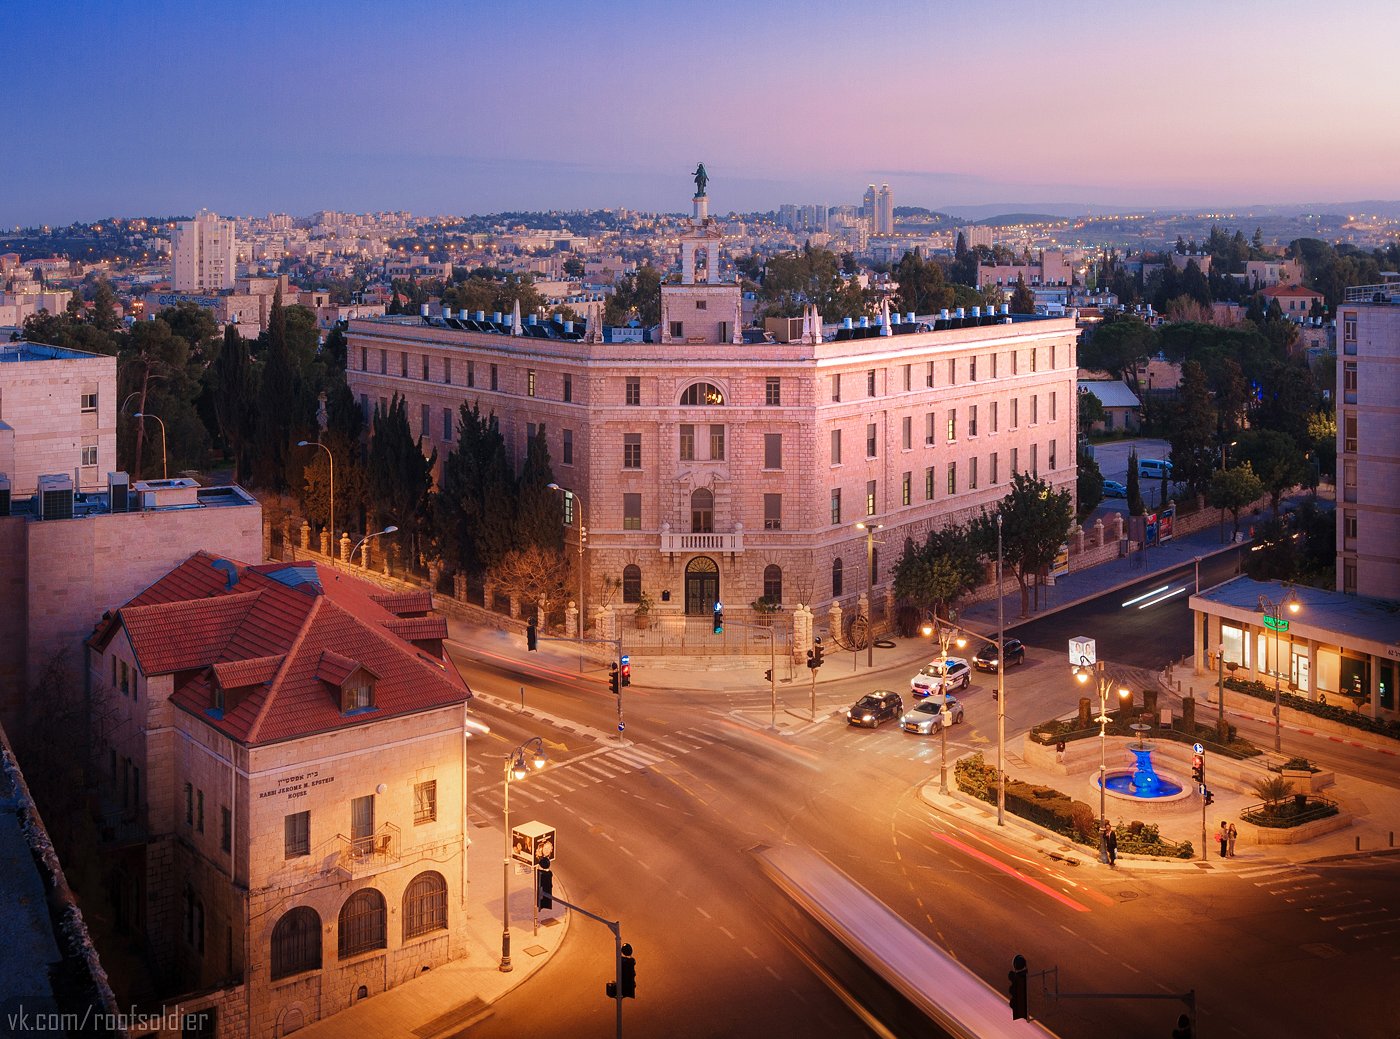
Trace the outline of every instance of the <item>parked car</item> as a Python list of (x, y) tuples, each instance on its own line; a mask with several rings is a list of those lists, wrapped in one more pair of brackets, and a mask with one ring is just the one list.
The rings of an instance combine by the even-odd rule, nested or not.
[(1170, 481), (1173, 467), (1171, 462), (1167, 460), (1146, 458), (1139, 458), (1138, 463), (1139, 476), (1148, 478), (1159, 479), (1165, 475)]
[(860, 698), (846, 713), (850, 725), (876, 727), (883, 721), (900, 718), (903, 712), (903, 699), (897, 692), (886, 690), (877, 690)]
[(1104, 480), (1103, 485), (1103, 494), (1104, 498), (1115, 498), (1126, 499), (1127, 495), (1127, 489), (1124, 484), (1113, 480)]
[(977, 669), (983, 671), (994, 672), (998, 670), (999, 656), (1004, 656), (1008, 666), (1023, 664), (1025, 659), (1025, 647), (1019, 639), (1007, 638), (1004, 644), (1004, 654), (999, 654), (996, 646), (990, 644), (983, 647), (976, 655), (974, 659), (974, 664)]
[(964, 658), (950, 657), (945, 659), (932, 661), (911, 678), (911, 688), (914, 698), (921, 699), (933, 693), (949, 692), (955, 689), (967, 689), (970, 684), (971, 668)]
[(919, 734), (936, 733), (941, 725), (940, 714), (945, 704), (952, 717), (952, 724), (960, 724), (964, 719), (964, 708), (951, 693), (933, 694), (900, 717), (900, 726), (904, 731)]

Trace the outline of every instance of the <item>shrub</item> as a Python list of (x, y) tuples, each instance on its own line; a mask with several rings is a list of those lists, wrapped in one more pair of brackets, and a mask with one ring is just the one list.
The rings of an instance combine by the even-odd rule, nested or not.
[[(1373, 719), (1353, 708), (1345, 707), (1332, 703), (1322, 703), (1282, 690), (1279, 695), (1283, 705), (1317, 717), (1339, 722), (1348, 726), (1395, 739), (1400, 739), (1400, 721), (1381, 719)], [(1261, 682), (1226, 677), (1225, 685), (1232, 690), (1272, 702), (1275, 694), (1272, 686)]]
[(1315, 766), (1305, 757), (1292, 757), (1282, 766), (1283, 770), (1316, 772), (1320, 770)]

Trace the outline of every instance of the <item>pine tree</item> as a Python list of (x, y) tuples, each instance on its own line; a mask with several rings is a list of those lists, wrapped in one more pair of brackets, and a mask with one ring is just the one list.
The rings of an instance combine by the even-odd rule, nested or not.
[(1145, 514), (1145, 509), (1140, 490), (1140, 481), (1138, 467), (1138, 456), (1135, 449), (1130, 451), (1128, 459), (1127, 486), (1127, 503), (1129, 516), (1139, 516)]
[(234, 461), (235, 481), (246, 482), (251, 474), (251, 451), (256, 422), (257, 378), (246, 344), (234, 323), (230, 322), (226, 327), (222, 346), (210, 373), (216, 421), (224, 443)]
[(563, 530), (559, 494), (547, 486), (555, 480), (551, 468), (544, 424), (540, 424), (528, 442), (526, 456), (518, 484), (516, 529), (518, 533), (517, 547), (523, 548), (531, 545), (557, 552), (563, 549)]
[(415, 438), (410, 430), (405, 399), (395, 393), (385, 412), (376, 408), (369, 451), (367, 470), (368, 490), (377, 525), (394, 524), (400, 528), (402, 539), (407, 540), (415, 557), (420, 546), (420, 538), (429, 507), (428, 496), (437, 459), (436, 450), (424, 457), (420, 438)]
[(1012, 313), (1019, 314), (1035, 314), (1035, 294), (1026, 284), (1022, 275), (1018, 274), (1017, 283), (1009, 302), (1009, 308)]

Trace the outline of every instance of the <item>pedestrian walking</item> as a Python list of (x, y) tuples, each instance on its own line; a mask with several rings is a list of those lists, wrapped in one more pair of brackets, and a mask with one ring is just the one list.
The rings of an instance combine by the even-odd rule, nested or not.
[(1227, 853), (1228, 857), (1235, 857), (1235, 846), (1238, 833), (1236, 826), (1231, 822), (1226, 830), (1227, 840)]
[(1108, 861), (1111, 868), (1116, 867), (1116, 857), (1117, 841), (1116, 834), (1111, 824), (1107, 824), (1105, 839)]
[(1218, 845), (1219, 855), (1222, 858), (1227, 856), (1228, 848), (1228, 838), (1227, 823), (1222, 821), (1215, 837)]

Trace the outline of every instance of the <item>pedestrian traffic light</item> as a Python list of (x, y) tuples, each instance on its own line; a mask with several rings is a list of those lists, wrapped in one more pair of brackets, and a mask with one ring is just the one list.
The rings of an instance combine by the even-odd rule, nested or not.
[(630, 686), (630, 655), (623, 655), (621, 659), (620, 673), (620, 686)]
[(527, 628), (527, 647), (528, 651), (537, 651), (538, 647), (538, 632), (536, 619), (532, 618), (529, 622)]
[(1208, 788), (1204, 788), (1203, 800), (1204, 806), (1209, 806), (1213, 804), (1214, 800), (1214, 795)]
[(1204, 782), (1204, 761), (1202, 755), (1198, 754), (1193, 756), (1191, 766), (1191, 773), (1193, 781), (1199, 784)]
[(609, 684), (610, 692), (616, 695), (620, 693), (620, 678), (619, 665), (615, 662), (610, 663)]
[(552, 898), (553, 880), (549, 856), (543, 856), (539, 860), (536, 870), (537, 890), (537, 901), (538, 909), (552, 909)]
[(813, 653), (815, 662), (813, 666), (819, 668), (823, 662), (823, 649), (820, 636), (816, 636), (814, 639)]
[(713, 632), (719, 634), (723, 634), (723, 610), (722, 603), (716, 601), (713, 607)]
[(630, 944), (624, 943), (621, 947), (621, 994), (623, 998), (636, 998), (636, 964)]
[(1173, 1030), (1171, 1034), (1173, 1039), (1193, 1039), (1194, 1031), (1191, 1022), (1190, 1016), (1186, 1014), (1180, 1014), (1178, 1020), (1177, 1025)]
[(1012, 967), (1008, 974), (1009, 984), (1009, 999), (1013, 1020), (1029, 1018), (1028, 1009), (1028, 975), (1027, 962), (1023, 956), (1018, 954), (1014, 957)]
[(772, 669), (766, 669), (764, 676), (764, 681), (771, 683), (773, 675)]

